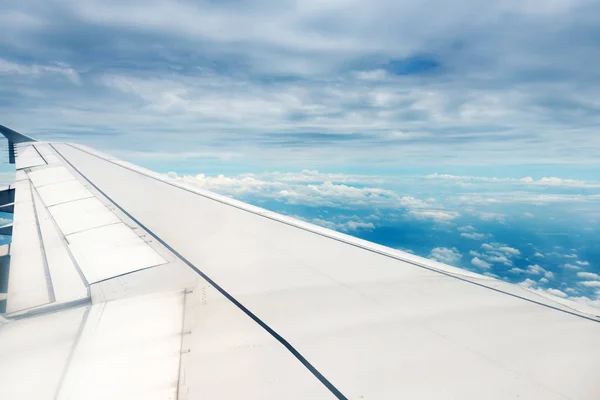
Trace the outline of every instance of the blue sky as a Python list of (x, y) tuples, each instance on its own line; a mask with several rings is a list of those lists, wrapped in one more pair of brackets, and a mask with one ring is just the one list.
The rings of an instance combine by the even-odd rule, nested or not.
[(592, 274), (600, 270), (597, 223), (600, 216), (600, 47), (599, 2), (589, 1), (361, 1), (246, 2), (242, 1), (56, 1), (36, 2), (8, 0), (0, 12), (0, 123), (44, 140), (62, 140), (83, 143), (160, 172), (173, 171), (181, 179), (378, 242), (490, 274), (540, 290), (556, 290), (584, 302), (599, 302)]

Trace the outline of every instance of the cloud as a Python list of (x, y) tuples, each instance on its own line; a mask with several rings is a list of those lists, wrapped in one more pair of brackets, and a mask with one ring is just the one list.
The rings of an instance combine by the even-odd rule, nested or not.
[(563, 265), (563, 268), (575, 270), (579, 270), (582, 268), (580, 267), (579, 266), (567, 263)]
[(455, 248), (436, 247), (430, 252), (429, 258), (447, 264), (451, 265), (455, 265), (459, 262), (463, 255)]
[(464, 237), (469, 239), (478, 240), (482, 240), (486, 238), (488, 236), (482, 233), (466, 233), (464, 232), (459, 235), (462, 237)]
[(596, 274), (597, 273), (585, 272), (578, 272), (577, 275), (579, 277), (588, 279), (599, 280), (600, 282), (600, 275)]
[(471, 225), (466, 225), (468, 226), (462, 226), (457, 228), (457, 231), (462, 232), (472, 232), (476, 230), (476, 228)]
[(511, 255), (512, 256), (518, 256), (521, 254), (519, 250), (508, 246), (502, 246), (498, 247), (499, 252), (500, 251)]
[[(119, 148), (132, 150), (142, 137), (177, 137), (165, 153), (172, 154), (195, 146), (212, 151), (233, 152), (244, 142), (243, 158), (256, 157), (276, 163), (294, 160), (301, 168), (316, 161), (346, 165), (370, 153), (370, 162), (379, 165), (469, 164), (482, 165), (529, 163), (595, 163), (597, 138), (597, 54), (589, 51), (589, 37), (595, 37), (598, 5), (582, 0), (533, 7), (533, 3), (495, 2), (478, 7), (463, 1), (450, 6), (438, 0), (433, 3), (374, 1), (355, 1), (351, 8), (340, 2), (293, 4), (285, 1), (274, 7), (264, 2), (243, 3), (142, 1), (114, 2), (49, 0), (47, 7), (34, 7), (28, 2), (9, 1), (0, 19), (5, 34), (0, 38), (4, 62), (11, 75), (2, 75), (0, 84), (11, 102), (1, 110), (25, 130), (49, 136), (72, 135), (85, 126), (96, 135), (118, 126), (120, 136)], [(524, 180), (522, 186), (580, 186), (577, 180), (545, 174), (546, 178)], [(75, 70), (83, 87), (79, 90), (39, 77), (62, 76), (77, 82)], [(565, 132), (578, 135), (578, 141), (563, 141)]]
[(589, 266), (590, 264), (589, 262), (585, 261), (576, 261), (576, 265), (577, 264), (581, 266)]
[(537, 252), (533, 255), (536, 257), (545, 258), (544, 255), (538, 252)]
[(63, 63), (56, 63), (56, 65), (41, 65), (33, 64), (29, 65), (16, 63), (0, 58), (0, 75), (16, 75), (35, 76), (40, 77), (46, 75), (51, 75), (56, 74), (61, 75), (76, 85), (81, 85), (81, 80), (79, 74), (72, 68), (68, 65)]
[(518, 284), (518, 285), (526, 288), (530, 288), (533, 287), (536, 283), (537, 282), (531, 279), (528, 278)]
[(484, 221), (493, 221), (501, 223), (505, 223), (504, 222), (506, 218), (506, 215), (502, 213), (492, 212), (479, 212), (478, 214), (480, 219)]
[[(540, 186), (557, 187), (586, 188), (600, 188), (600, 182), (558, 178), (559, 177), (543, 177), (537, 181), (533, 177), (515, 178), (494, 177), (476, 176), (459, 176), (455, 175), (434, 173), (425, 176), (426, 179), (447, 180), (458, 182), (465, 181), (471, 181), (489, 183), (499, 183), (504, 184), (508, 183)], [(533, 217), (533, 214), (529, 213), (525, 213), (523, 214), (529, 217)]]
[(540, 266), (536, 264), (534, 265), (529, 265), (526, 269), (518, 268), (513, 268), (508, 271), (515, 274), (522, 274), (539, 275), (543, 274), (547, 279), (551, 279), (555, 276), (554, 275), (553, 273), (546, 270)]
[(600, 281), (582, 281), (584, 282), (580, 282), (580, 284), (587, 287), (596, 288), (600, 287)]
[(565, 298), (569, 296), (559, 289), (551, 288), (543, 289), (545, 288), (535, 288), (537, 282), (529, 278), (528, 278), (523, 281), (517, 284), (536, 293), (543, 295), (547, 295), (547, 294), (558, 297)]
[(458, 212), (435, 210), (412, 210), (408, 212), (409, 216), (417, 219), (424, 220), (428, 219), (433, 220), (437, 222), (448, 222), (453, 220), (457, 218), (460, 214)]
[(487, 262), (478, 258), (479, 257), (475, 257), (471, 260), (471, 264), (477, 267), (488, 269), (491, 268), (491, 264), (490, 264)]
[(319, 218), (306, 218), (296, 215), (292, 217), (299, 219), (330, 229), (339, 231), (344, 232), (348, 232), (353, 233), (359, 231), (370, 231), (375, 229), (375, 225), (370, 222), (366, 222), (358, 220), (352, 220), (345, 222), (336, 222)]
[(567, 294), (557, 289), (550, 288), (545, 290), (546, 292), (546, 293), (559, 297), (564, 298), (568, 297)]
[[(361, 207), (370, 208), (381, 207), (393, 209), (407, 209), (410, 217), (440, 221), (448, 221), (455, 218), (460, 214), (450, 211), (442, 211), (438, 205), (409, 196), (402, 196), (393, 191), (364, 185), (378, 181), (376, 178), (365, 176), (321, 173), (317, 171), (305, 170), (299, 173), (287, 173), (269, 172), (261, 174), (246, 174), (235, 176), (226, 176), (222, 174), (215, 176), (208, 176), (204, 174), (180, 176), (172, 171), (168, 176), (172, 179), (220, 193), (244, 198), (250, 196), (254, 196), (272, 199), (292, 204), (301, 204), (314, 206), (349, 207)], [(355, 182), (361, 184), (356, 186), (344, 183), (336, 183), (330, 180), (332, 178), (339, 182)]]

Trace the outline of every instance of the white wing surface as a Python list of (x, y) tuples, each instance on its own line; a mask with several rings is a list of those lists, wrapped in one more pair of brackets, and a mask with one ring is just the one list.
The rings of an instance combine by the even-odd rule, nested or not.
[(184, 184), (81, 146), (62, 143), (42, 143), (0, 126), (13, 146), (18, 178), (13, 186), (0, 193), (1, 206), (14, 211), (11, 246), (0, 252), (0, 274), (8, 275), (4, 314), (0, 322), (0, 399), (7, 399), (401, 399), (600, 399), (600, 318), (592, 311), (562, 299), (544, 297), (523, 288), (394, 250), (290, 218)]

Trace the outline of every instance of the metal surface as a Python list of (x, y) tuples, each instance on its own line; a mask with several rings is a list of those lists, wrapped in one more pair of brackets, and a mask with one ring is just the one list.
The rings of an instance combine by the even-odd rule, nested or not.
[(37, 170), (29, 173), (29, 177), (33, 184), (38, 188), (47, 185), (62, 182), (75, 180), (75, 177), (63, 166), (54, 166), (46, 168)]
[(39, 188), (38, 192), (47, 207), (71, 201), (84, 199), (93, 197), (92, 193), (87, 190), (82, 184), (74, 180), (47, 185)]
[(28, 400), (53, 399), (58, 389), (71, 352), (76, 340), (78, 331), (86, 310), (85, 306), (53, 314), (45, 315), (4, 324), (0, 323), (0, 397), (4, 400)]
[(85, 199), (64, 203), (49, 207), (50, 212), (65, 236), (78, 232), (86, 231), (86, 230), (112, 224), (118, 223), (121, 221), (96, 198)]
[(102, 303), (92, 306), (69, 368), (57, 397), (58, 400), (90, 399), (107, 400), (163, 400), (176, 399), (183, 312), (183, 291), (135, 297), (112, 302)]
[(29, 144), (24, 144), (16, 146), (16, 151), (17, 151), (15, 163), (17, 169), (21, 169), (34, 167), (43, 165), (47, 164), (37, 151), (33, 145)]
[(76, 233), (68, 236), (69, 246), (88, 282), (92, 283), (165, 263), (166, 261), (152, 249), (129, 228), (122, 223), (118, 223)]

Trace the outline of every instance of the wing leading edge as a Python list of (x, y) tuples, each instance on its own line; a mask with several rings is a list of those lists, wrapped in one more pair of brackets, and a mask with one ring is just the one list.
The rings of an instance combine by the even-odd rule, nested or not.
[[(92, 399), (97, 398), (191, 399), (208, 398), (479, 398), (595, 399), (600, 392), (596, 371), (600, 368), (599, 318), (567, 302), (540, 296), (526, 289), (393, 250), (274, 213), (175, 181), (79, 145), (26, 141), (18, 145), (15, 209), (5, 321), (0, 322), (0, 361), (0, 386), (10, 398)], [(51, 374), (34, 373), (51, 369)]]

